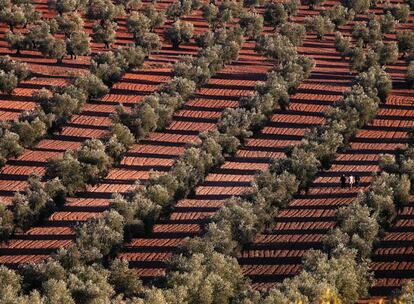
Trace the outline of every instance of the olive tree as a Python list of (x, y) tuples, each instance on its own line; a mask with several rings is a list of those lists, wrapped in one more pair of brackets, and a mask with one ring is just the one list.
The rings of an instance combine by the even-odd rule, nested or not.
[(409, 58), (413, 57), (414, 59), (414, 33), (411, 31), (399, 31), (397, 32), (397, 36), (398, 48), (400, 52), (402, 52), (404, 57), (408, 56)]
[(269, 35), (261, 36), (256, 43), (255, 49), (260, 53), (265, 55), (281, 63), (288, 61), (297, 55), (296, 47), (291, 43), (289, 38), (285, 36), (278, 34), (273, 35)]
[(115, 22), (111, 22), (111, 21), (106, 20), (101, 24), (95, 24), (92, 29), (93, 31), (92, 37), (94, 41), (95, 42), (100, 43), (104, 43), (105, 47), (106, 48), (110, 48), (110, 44), (112, 44), (115, 40), (116, 35), (117, 25)]
[(76, 59), (78, 55), (79, 56), (83, 56), (91, 54), (90, 53), (90, 39), (88, 35), (84, 32), (75, 32), (77, 33), (72, 33), (70, 37), (66, 41), (67, 52), (71, 57), (71, 59)]
[(172, 27), (167, 28), (165, 31), (164, 35), (167, 40), (171, 42), (174, 49), (178, 49), (181, 43), (188, 43), (192, 37), (193, 35), (193, 25), (190, 23), (180, 21), (182, 20), (177, 20), (177, 21), (173, 23)]
[(134, 36), (134, 38), (139, 37), (146, 33), (150, 30), (151, 24), (151, 19), (142, 13), (138, 12), (132, 12), (128, 17), (126, 21), (126, 25), (129, 32), (131, 32)]
[(163, 11), (157, 10), (153, 4), (149, 4), (151, 5), (147, 5), (143, 8), (142, 12), (150, 21), (150, 29), (153, 30), (161, 26), (165, 23), (165, 14)]
[(89, 19), (105, 21), (111, 21), (119, 14), (119, 10), (118, 9), (113, 3), (111, 0), (89, 0), (89, 2), (87, 6), (86, 14)]
[(13, 124), (11, 130), (20, 136), (20, 144), (27, 148), (32, 148), (39, 139), (46, 135), (46, 126), (44, 122), (39, 119), (38, 117), (29, 120), (21, 119)]
[(3, 202), (0, 202), (0, 243), (8, 240), (13, 233), (14, 231), (14, 223), (13, 214), (6, 206)]
[(240, 26), (244, 29), (245, 33), (246, 36), (251, 39), (255, 39), (259, 36), (263, 29), (263, 17), (259, 14), (252, 12), (247, 12), (241, 14), (239, 22)]
[(69, 38), (73, 33), (77, 33), (83, 30), (84, 26), (84, 23), (82, 17), (77, 13), (69, 13), (62, 16), (57, 16), (56, 21), (59, 27), (59, 31), (64, 33), (66, 38)]
[(335, 49), (340, 53), (342, 58), (344, 58), (350, 54), (351, 46), (351, 41), (350, 37), (344, 37), (338, 30), (335, 35)]
[(366, 12), (370, 7), (371, 5), (371, 0), (342, 0), (342, 5), (350, 9), (353, 9), (357, 14)]
[(283, 4), (274, 2), (266, 2), (265, 6), (264, 17), (264, 21), (275, 28), (282, 25), (287, 21), (288, 17), (288, 15)]
[(384, 9), (386, 12), (390, 12), (395, 19), (401, 22), (407, 22), (410, 14), (410, 9), (409, 5), (405, 4), (400, 5), (402, 4), (392, 5), (388, 4)]
[(66, 45), (64, 41), (60, 39), (56, 38), (55, 38), (51, 35), (50, 34), (47, 38), (40, 42), (39, 49), (40, 52), (45, 56), (49, 58), (53, 58), (57, 60), (57, 63), (62, 63), (63, 58), (66, 54)]
[(19, 135), (6, 129), (2, 128), (1, 130), (0, 137), (0, 164), (4, 165), (7, 159), (11, 158), (12, 157), (17, 157), (23, 152), (23, 148), (20, 144), (20, 140)]
[(306, 0), (305, 3), (306, 4), (310, 6), (308, 7), (312, 10), (315, 10), (316, 7), (324, 3), (326, 1), (324, 0)]
[(23, 50), (27, 48), (28, 44), (26, 37), (21, 33), (14, 33), (10, 31), (7, 31), (5, 35), (5, 41), (9, 44), (11, 49), (15, 49), (16, 50), (16, 54), (18, 55), (22, 52), (20, 51)]
[(387, 34), (394, 33), (395, 31), (396, 20), (395, 19), (393, 15), (389, 12), (388, 12), (380, 17), (381, 31), (383, 34)]
[(55, 0), (55, 7), (57, 11), (60, 15), (63, 15), (65, 13), (69, 13), (85, 7), (85, 1), (79, 0)]
[(333, 31), (335, 27), (334, 25), (328, 17), (324, 17), (317, 15), (319, 16), (310, 17), (306, 17), (305, 20), (305, 26), (307, 30), (308, 31), (315, 32), (318, 39), (323, 39), (326, 34), (331, 32)]
[(378, 42), (374, 44), (373, 48), (375, 52), (378, 57), (378, 63), (382, 66), (395, 63), (398, 59), (399, 52), (398, 50), (398, 46), (396, 42), (391, 42), (385, 43), (378, 41)]
[(49, 160), (46, 167), (46, 172), (45, 174), (48, 179), (52, 179), (58, 177), (62, 182), (65, 186), (68, 194), (72, 195), (78, 190), (82, 188), (85, 184), (83, 172), (81, 163), (77, 159), (73, 151), (66, 151), (62, 156)]

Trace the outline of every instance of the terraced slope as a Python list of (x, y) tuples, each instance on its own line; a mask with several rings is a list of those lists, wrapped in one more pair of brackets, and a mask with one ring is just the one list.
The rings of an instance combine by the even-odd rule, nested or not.
[[(74, 236), (71, 228), (77, 222), (99, 214), (107, 209), (109, 200), (113, 192), (125, 192), (129, 190), (137, 179), (142, 181), (148, 178), (150, 170), (157, 169), (161, 171), (167, 170), (172, 166), (174, 159), (184, 152), (186, 144), (197, 140), (199, 132), (213, 128), (225, 107), (237, 107), (240, 96), (251, 94), (257, 80), (263, 80), (271, 64), (268, 60), (254, 53), (252, 42), (244, 43), (239, 59), (226, 67), (204, 87), (197, 92), (196, 96), (185, 104), (184, 108), (176, 113), (170, 126), (164, 132), (153, 132), (144, 140), (134, 145), (125, 156), (120, 166), (111, 170), (108, 175), (100, 184), (88, 188), (86, 192), (78, 193), (77, 197), (69, 200), (62, 211), (54, 213), (49, 219), (44, 226), (31, 229), (23, 235), (18, 235), (6, 246), (0, 247), (0, 262), (11, 266), (15, 266), (20, 263), (38, 261), (58, 248), (69, 244)], [(40, 162), (33, 166), (27, 168), (27, 173), (36, 169), (40, 174), (44, 172), (44, 162)], [(59, 142), (49, 140), (43, 144), (49, 147), (58, 147)], [(63, 142), (70, 147), (76, 146), (78, 142), (68, 141)], [(23, 180), (15, 182), (22, 188)], [(61, 152), (64, 148), (59, 151), (54, 151), (54, 155)], [(96, 122), (101, 126), (104, 122)], [(91, 115), (95, 110), (90, 109)], [(102, 116), (101, 120), (108, 119)]]
[[(397, 147), (404, 147), (407, 141), (407, 131), (414, 126), (414, 94), (405, 88), (403, 77), (403, 63), (400, 62), (389, 68), (394, 84), (394, 88), (386, 103), (381, 105), (376, 119), (368, 126), (359, 131), (355, 137), (351, 140), (350, 147), (346, 152), (339, 154), (330, 169), (319, 174), (307, 194), (300, 195), (275, 217), (275, 225), (256, 238), (254, 242), (243, 250), (239, 261), (245, 274), (251, 278), (257, 288), (265, 288), (290, 276), (297, 274), (301, 268), (301, 259), (308, 249), (322, 249), (322, 238), (335, 224), (335, 214), (338, 208), (351, 203), (359, 191), (365, 189), (369, 184), (372, 178), (371, 174), (379, 170), (378, 161), (380, 154), (387, 153), (393, 153)], [(342, 174), (349, 175), (358, 175), (362, 178), (360, 187), (341, 189), (339, 178)], [(388, 274), (393, 278), (399, 278), (399, 272), (391, 273), (397, 264), (390, 259), (382, 257), (388, 261), (382, 265), (378, 263), (373, 263), (373, 267), (377, 270), (377, 277), (381, 274), (382, 269), (388, 269)], [(401, 239), (401, 243), (395, 241), (393, 247), (399, 247), (400, 251), (411, 241), (409, 223), (405, 219), (402, 225), (406, 225), (408, 232)], [(398, 239), (398, 234), (387, 234), (383, 243), (386, 248), (387, 241)], [(408, 274), (412, 267), (402, 262), (400, 266), (401, 271)], [(387, 250), (383, 248), (377, 251), (374, 261), (379, 259), (378, 254)], [(390, 286), (397, 287), (401, 281), (390, 281)], [(389, 293), (390, 289), (382, 289), (383, 292)]]
[[(148, 237), (136, 239), (126, 246), (120, 257), (128, 260), (130, 264), (143, 279), (149, 280), (163, 275), (165, 270), (165, 262), (183, 241), (184, 237), (197, 235), (201, 233), (202, 225), (224, 202), (228, 197), (240, 195), (249, 190), (251, 181), (256, 173), (267, 168), (271, 159), (282, 157), (287, 146), (298, 144), (307, 128), (324, 123), (323, 111), (340, 99), (343, 92), (349, 88), (352, 77), (348, 73), (348, 63), (340, 59), (333, 48), (332, 35), (324, 41), (318, 40), (315, 36), (309, 35), (300, 51), (316, 60), (316, 66), (309, 80), (300, 86), (297, 94), (292, 97), (292, 103), (287, 111), (278, 111), (272, 116), (271, 120), (260, 133), (247, 141), (244, 147), (239, 150), (235, 157), (228, 158), (221, 167), (208, 174), (205, 181), (195, 189), (195, 195), (184, 200), (179, 201), (174, 211), (169, 218), (155, 225), (153, 234)], [(302, 7), (300, 19), (306, 13)], [(333, 80), (333, 75), (339, 76)]]

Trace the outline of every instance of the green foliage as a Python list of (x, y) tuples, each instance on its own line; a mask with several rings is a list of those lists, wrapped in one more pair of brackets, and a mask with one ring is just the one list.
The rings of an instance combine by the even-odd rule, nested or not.
[(93, 31), (92, 36), (94, 42), (100, 43), (104, 43), (105, 47), (105, 48), (109, 48), (111, 43), (112, 44), (115, 40), (117, 27), (117, 24), (106, 19), (104, 19), (103, 23), (95, 24), (92, 28)]
[(397, 33), (397, 37), (398, 47), (399, 51), (403, 53), (404, 57), (414, 58), (414, 33), (410, 31), (398, 31)]
[(86, 14), (89, 19), (100, 20), (110, 21), (114, 19), (119, 13), (119, 12), (118, 8), (114, 5), (112, 1), (108, 0), (89, 0), (89, 2), (87, 6)]
[(337, 31), (335, 35), (335, 46), (336, 50), (340, 53), (342, 58), (344, 58), (350, 54), (351, 52), (351, 41), (350, 37), (345, 37), (340, 33), (342, 32)]
[(112, 287), (107, 281), (109, 276), (108, 271), (95, 266), (78, 266), (80, 267), (73, 268), (68, 275), (67, 282), (67, 287), (70, 292), (75, 303), (83, 304), (106, 303), (110, 303), (110, 300), (114, 294), (114, 291)]
[[(380, 100), (385, 101), (392, 88), (392, 81), (390, 76), (386, 73), (384, 69), (377, 66), (374, 66), (369, 68), (366, 72), (360, 73), (357, 78), (357, 82), (363, 87), (364, 91), (371, 95), (373, 94), (379, 96)], [(368, 118), (367, 122), (373, 118)], [(372, 93), (373, 89), (376, 91)]]
[(110, 253), (116, 246), (121, 244), (123, 240), (123, 231), (124, 219), (120, 214), (113, 210), (106, 212), (99, 218), (93, 218), (76, 228), (76, 247), (79, 251), (81, 259), (87, 264), (91, 264), (99, 261)]
[(289, 23), (291, 22), (287, 23), (286, 23), (281, 27), (280, 32), (282, 35), (288, 37), (288, 38), (293, 45), (297, 47), (303, 45), (303, 40), (305, 39), (306, 33), (305, 27), (303, 25), (295, 23)]
[(58, 16), (56, 19), (58, 26), (60, 31), (65, 34), (65, 37), (70, 37), (72, 34), (77, 33), (83, 30), (84, 26), (84, 22), (81, 16), (77, 13), (70, 13), (62, 16)]
[(90, 39), (88, 35), (84, 32), (76, 32), (78, 33), (73, 33), (67, 41), (66, 44), (67, 49), (67, 53), (72, 56), (84, 56), (90, 54)]
[(39, 47), (39, 50), (45, 57), (57, 59), (57, 63), (61, 63), (63, 59), (66, 54), (66, 45), (64, 41), (60, 39), (55, 38), (51, 35), (50, 35), (45, 38), (45, 39), (40, 41)]
[(388, 12), (380, 17), (381, 31), (384, 34), (394, 33), (395, 31), (396, 20), (395, 19), (393, 15), (389, 12)]
[(13, 74), (15, 73), (7, 73), (2, 70), (0, 70), (0, 92), (3, 92), (7, 94), (7, 95), (11, 95), (16, 87), (17, 87), (18, 81), (17, 77)]
[(411, 61), (407, 69), (406, 78), (407, 81), (409, 85), (413, 88), (414, 88), (414, 61)]
[(327, 16), (323, 17), (318, 15), (319, 16), (307, 17), (305, 19), (305, 24), (306, 30), (311, 32), (315, 32), (318, 39), (323, 39), (324, 37), (327, 33), (331, 33), (334, 29), (335, 26)]
[(414, 282), (412, 281), (408, 281), (404, 283), (403, 284), (400, 291), (397, 292), (396, 295), (393, 296), (395, 302), (398, 303), (409, 303), (413, 301), (414, 301)]
[(209, 24), (213, 29), (216, 29), (224, 26), (232, 20), (239, 17), (242, 10), (241, 3), (233, 0), (226, 0), (221, 2), (218, 8), (212, 3), (206, 4), (202, 7), (202, 16)]
[(167, 28), (165, 31), (164, 35), (167, 40), (172, 43), (172, 45), (174, 49), (178, 49), (181, 43), (188, 43), (192, 37), (193, 35), (193, 25), (190, 23), (180, 21), (182, 20), (177, 20), (177, 21), (173, 23), (172, 27)]
[(264, 21), (271, 26), (275, 28), (284, 24), (285, 24), (288, 18), (288, 13), (287, 13), (283, 4), (274, 2), (266, 2), (265, 6), (264, 17)]
[(274, 34), (276, 35), (271, 35), (261, 36), (256, 43), (255, 50), (262, 54), (282, 63), (288, 61), (292, 58), (297, 54), (296, 50), (293, 44), (291, 43), (289, 38), (279, 34)]
[(335, 25), (336, 29), (337, 28), (353, 20), (355, 16), (355, 12), (352, 8), (348, 8), (341, 5), (335, 5), (333, 8), (322, 12), (323, 16), (327, 16)]
[(19, 135), (10, 131), (5, 129), (1, 129), (0, 138), (0, 164), (4, 165), (7, 159), (14, 157), (18, 157), (23, 151), (23, 147), (21, 146), (19, 141), (20, 141)]
[(81, 171), (84, 177), (83, 179), (85, 183), (89, 184), (93, 184), (97, 183), (99, 179), (105, 177), (112, 163), (112, 159), (106, 154), (105, 149), (105, 145), (98, 139), (91, 139), (85, 141), (77, 152), (77, 159), (81, 165)]
[(276, 303), (295, 302), (299, 299), (306, 303), (311, 303), (319, 300), (328, 289), (337, 294), (342, 303), (349, 304), (354, 303), (360, 298), (368, 295), (368, 288), (373, 282), (372, 275), (368, 270), (368, 264), (366, 261), (356, 262), (356, 253), (351, 250), (342, 250), (341, 252), (335, 253), (331, 258), (319, 251), (311, 251), (305, 256), (303, 264), (303, 270), (297, 275), (291, 279), (286, 279), (282, 284), (271, 290), (269, 296), (265, 299), (264, 303)]
[(342, 0), (342, 5), (350, 9), (353, 9), (357, 14), (366, 12), (370, 7), (371, 5), (371, 0)]
[(6, 23), (9, 27), (12, 32), (13, 32), (15, 27), (24, 26), (27, 22), (27, 21), (24, 10), (21, 6), (13, 5), (10, 7), (3, 8), (0, 12), (0, 22), (2, 23)]
[(177, 0), (168, 6), (166, 12), (165, 11), (166, 16), (168, 19), (172, 19), (176, 22), (181, 16), (190, 14), (192, 10), (193, 9), (194, 9), (193, 5), (193, 1), (189, 0)]
[(112, 263), (109, 269), (110, 273), (108, 282), (114, 287), (116, 294), (123, 294), (125, 297), (130, 298), (134, 296), (138, 296), (142, 291), (143, 288), (142, 283), (139, 279), (136, 274), (133, 270), (129, 269), (128, 264), (126, 261), (115, 259)]
[(72, 195), (78, 190), (84, 187), (85, 183), (81, 164), (76, 158), (76, 157), (72, 151), (66, 151), (63, 155), (59, 157), (48, 161), (45, 174), (48, 179), (52, 179), (58, 177), (62, 182), (65, 186), (68, 194)]
[(89, 73), (87, 73), (83, 75), (78, 77), (75, 82), (75, 86), (79, 88), (89, 96), (87, 97), (94, 98), (98, 98), (108, 93), (109, 90), (107, 86), (103, 83), (102, 79), (93, 74)]
[(324, 0), (306, 0), (305, 3), (306, 4), (310, 6), (308, 7), (312, 10), (313, 10), (318, 6), (324, 3), (326, 1)]
[(21, 145), (26, 148), (33, 147), (38, 141), (38, 140), (46, 135), (46, 124), (37, 117), (31, 121), (26, 120), (24, 121), (21, 120), (13, 124), (11, 131), (19, 135)]
[(174, 266), (167, 279), (167, 287), (171, 289), (181, 288), (174, 293), (182, 295), (184, 302), (193, 303), (228, 303), (234, 298), (241, 294), (244, 294), (248, 288), (241, 272), (241, 270), (235, 258), (214, 252), (205, 254), (201, 253), (192, 255), (190, 257), (176, 256), (173, 262)]
[(165, 15), (163, 11), (157, 10), (153, 4), (149, 4), (151, 5), (146, 5), (143, 9), (142, 13), (150, 20), (150, 24), (149, 26), (150, 30), (154, 30), (154, 29), (162, 26), (165, 22)]
[(410, 9), (409, 5), (405, 4), (400, 4), (392, 5), (389, 3), (387, 3), (384, 9), (385, 13), (390, 12), (394, 18), (400, 22), (406, 23), (408, 20), (410, 13)]
[(254, 40), (258, 38), (263, 29), (263, 18), (261, 15), (254, 12), (246, 12), (241, 14), (239, 21), (240, 26), (244, 29), (245, 35), (247, 37)]
[[(13, 213), (9, 210), (7, 209), (6, 205), (2, 202), (0, 202), (0, 242), (7, 241), (13, 233), (14, 231)], [(1, 285), (0, 288), (1, 290)]]
[(21, 33), (12, 33), (11, 31), (7, 31), (5, 35), (5, 41), (9, 44), (11, 49), (15, 49), (16, 50), (16, 54), (19, 55), (21, 50), (27, 48), (27, 40), (25, 36)]

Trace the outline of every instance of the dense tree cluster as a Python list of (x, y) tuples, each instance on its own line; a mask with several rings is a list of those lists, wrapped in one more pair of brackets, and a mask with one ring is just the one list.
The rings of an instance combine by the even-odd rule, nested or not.
[(242, 11), (242, 7), (240, 1), (230, 0), (223, 1), (217, 6), (213, 3), (203, 5), (201, 9), (202, 9), (202, 15), (204, 19), (208, 22), (210, 27), (214, 30), (220, 27), (225, 27), (226, 24), (230, 22), (235, 18), (239, 18)]
[[(351, 41), (350, 37), (345, 37), (339, 32), (336, 33), (335, 40), (335, 46), (337, 50), (343, 58), (348, 57), (350, 58), (351, 69), (359, 72), (366, 71), (372, 67), (383, 67), (395, 63), (401, 55), (409, 62), (413, 56), (414, 36), (411, 32), (405, 31), (398, 31), (397, 35), (397, 41), (384, 42), (383, 39), (387, 33), (395, 32), (395, 27), (398, 22), (388, 10), (387, 13), (379, 17), (374, 15), (369, 15), (367, 24), (358, 22), (353, 26), (352, 37), (356, 40), (354, 44)], [(384, 96), (379, 96), (384, 100)]]
[(0, 91), (9, 95), (12, 94), (13, 90), (17, 87), (18, 83), (28, 78), (30, 74), (25, 63), (18, 62), (13, 60), (8, 56), (2, 56), (0, 59)]
[(272, 2), (266, 2), (265, 6), (264, 15), (264, 21), (271, 26), (275, 28), (282, 26), (293, 16), (297, 15), (297, 9), (301, 1), (293, 0), (291, 1), (286, 1), (282, 3), (276, 2), (270, 1)]

